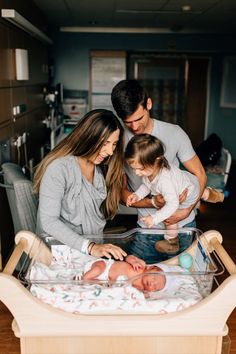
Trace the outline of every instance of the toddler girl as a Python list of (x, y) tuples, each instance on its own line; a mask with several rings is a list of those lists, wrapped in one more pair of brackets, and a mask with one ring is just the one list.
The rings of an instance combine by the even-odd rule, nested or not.
[[(154, 227), (168, 218), (179, 208), (186, 208), (196, 203), (199, 197), (199, 185), (197, 177), (187, 171), (181, 170), (177, 166), (169, 164), (164, 155), (164, 147), (161, 141), (155, 137), (149, 134), (140, 134), (134, 136), (127, 145), (125, 153), (126, 160), (137, 176), (142, 177), (142, 184), (138, 189), (127, 198), (127, 206), (130, 206), (150, 194), (153, 195), (161, 194), (165, 201), (165, 205), (159, 209), (152, 215), (144, 216), (140, 220), (144, 227), (150, 228)], [(179, 250), (178, 229), (178, 224), (166, 225), (168, 232), (165, 236), (165, 240), (157, 241), (155, 247), (159, 252), (174, 253)], [(224, 198), (224, 194), (208, 187), (204, 191), (201, 199), (211, 202), (222, 202)], [(186, 189), (189, 191), (186, 199), (183, 203), (179, 204), (179, 195)]]

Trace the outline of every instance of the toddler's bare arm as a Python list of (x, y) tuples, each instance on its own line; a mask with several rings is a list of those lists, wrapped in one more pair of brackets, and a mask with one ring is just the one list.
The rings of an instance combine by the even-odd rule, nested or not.
[(126, 206), (128, 206), (128, 207), (133, 205), (133, 204), (139, 200), (139, 197), (134, 193), (131, 194), (127, 197)]

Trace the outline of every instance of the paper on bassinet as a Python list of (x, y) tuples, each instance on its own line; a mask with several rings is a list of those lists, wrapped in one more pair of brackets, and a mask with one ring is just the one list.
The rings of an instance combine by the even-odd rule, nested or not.
[[(63, 310), (74, 313), (90, 314), (92, 313), (101, 314), (114, 312), (121, 313), (129, 313), (138, 314), (142, 313), (163, 314), (181, 310), (193, 305), (202, 299), (195, 280), (192, 276), (181, 274), (174, 289), (165, 289), (155, 294), (155, 301), (151, 297), (147, 299), (142, 292), (135, 288), (127, 282), (123, 283), (114, 284), (110, 287), (102, 284), (77, 284), (71, 280), (83, 273), (84, 265), (94, 257), (82, 254), (78, 251), (63, 245), (52, 246), (52, 261), (49, 267), (37, 261), (29, 270), (28, 277), (31, 283), (30, 291), (36, 297), (46, 303)], [(170, 275), (174, 277), (179, 275)]]

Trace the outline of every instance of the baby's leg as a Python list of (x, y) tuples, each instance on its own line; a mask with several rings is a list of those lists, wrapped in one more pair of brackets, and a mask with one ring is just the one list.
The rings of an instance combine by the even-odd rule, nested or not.
[(156, 250), (162, 253), (167, 253), (167, 254), (171, 253), (175, 253), (179, 251), (179, 245), (178, 228), (178, 224), (173, 224), (166, 226), (167, 232), (164, 236), (164, 240), (158, 241), (156, 242), (155, 246)]
[(166, 230), (168, 230), (164, 237), (167, 240), (175, 239), (178, 235), (178, 225), (177, 223), (175, 224), (167, 225), (166, 228)]
[(83, 276), (83, 280), (91, 280), (96, 279), (99, 275), (103, 273), (106, 267), (106, 265), (105, 261), (100, 260), (95, 262), (94, 262), (91, 267), (91, 269), (86, 272)]

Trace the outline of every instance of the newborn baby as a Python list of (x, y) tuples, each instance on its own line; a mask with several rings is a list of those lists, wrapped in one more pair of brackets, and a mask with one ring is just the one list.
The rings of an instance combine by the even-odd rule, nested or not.
[(163, 269), (157, 265), (148, 265), (141, 259), (137, 257), (132, 255), (128, 255), (125, 259), (125, 261), (117, 261), (110, 259), (99, 259), (88, 262), (85, 266), (84, 271), (83, 280), (92, 280), (96, 279), (106, 281), (114, 282), (118, 280), (124, 279), (128, 279), (133, 286), (139, 290), (151, 292), (160, 290), (164, 288), (166, 284), (166, 276), (162, 273)]

